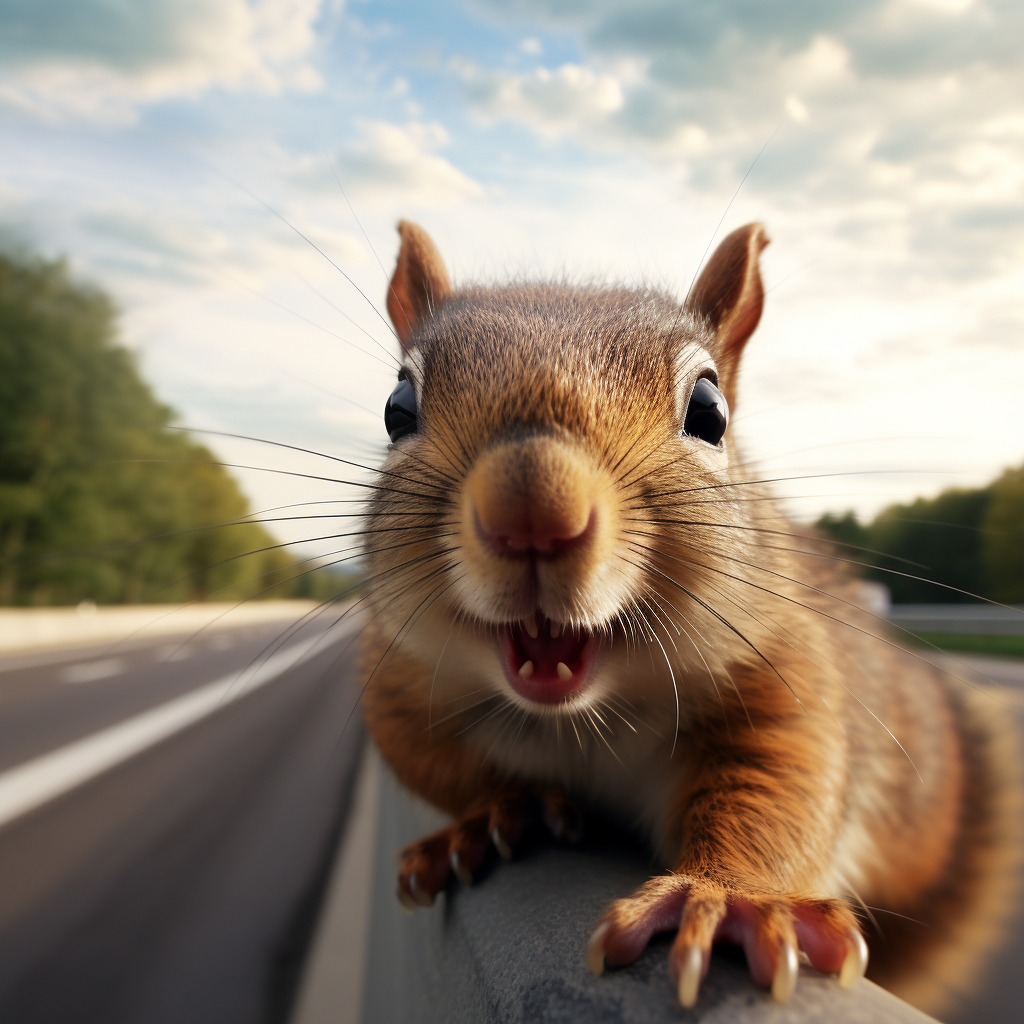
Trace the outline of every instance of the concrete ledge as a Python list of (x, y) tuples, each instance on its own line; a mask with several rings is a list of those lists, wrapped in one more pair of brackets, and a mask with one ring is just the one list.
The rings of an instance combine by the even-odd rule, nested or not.
[(926, 1024), (934, 1021), (865, 980), (850, 991), (841, 990), (833, 980), (805, 967), (791, 1003), (780, 1007), (750, 981), (741, 955), (716, 952), (696, 1010), (686, 1012), (677, 1005), (667, 975), (668, 941), (656, 941), (634, 965), (595, 977), (584, 966), (584, 947), (595, 919), (610, 900), (629, 893), (652, 873), (643, 853), (608, 839), (590, 838), (574, 849), (543, 842), (513, 864), (497, 863), (475, 887), (455, 886), (430, 909), (406, 916), (395, 901), (394, 852), (406, 842), (437, 826), (439, 815), (404, 793), (386, 769), (381, 780), (375, 877), (362, 1016), (363, 1024), (557, 1024), (608, 1022), (655, 1024), (684, 1021), (720, 1024), (802, 1024), (825, 1021), (835, 1024)]
[(294, 620), (316, 607), (313, 601), (253, 601), (246, 603), (204, 603), (188, 605), (154, 605), (97, 607), (88, 603), (75, 607), (43, 608), (0, 608), (0, 652), (22, 654), (44, 649), (84, 646), (123, 639), (137, 632), (141, 638), (182, 634), (201, 628), (222, 629), (271, 621)]
[(1024, 636), (1024, 606), (1000, 606), (981, 604), (919, 605), (919, 604), (892, 605), (888, 612), (888, 618), (893, 624), (909, 631), (972, 635), (1003, 636)]

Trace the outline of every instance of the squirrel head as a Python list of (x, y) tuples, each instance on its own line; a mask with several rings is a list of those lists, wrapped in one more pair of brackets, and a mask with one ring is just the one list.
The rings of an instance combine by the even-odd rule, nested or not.
[(403, 368), (385, 417), (394, 443), (371, 507), (367, 551), (375, 586), (372, 604), (401, 647), (431, 664), (454, 643), (445, 661), (480, 668), (525, 709), (555, 711), (615, 684), (615, 665), (639, 634), (693, 613), (713, 635), (721, 629), (699, 606), (709, 587), (720, 587), (701, 566), (724, 541), (692, 498), (730, 483), (728, 407), (734, 403), (741, 352), (760, 318), (763, 294), (757, 258), (769, 239), (759, 223), (732, 232), (717, 249), (682, 304), (653, 291), (543, 283), (453, 289), (438, 251), (424, 229), (403, 220), (398, 226), (402, 244), (387, 295), (388, 310), (402, 348)]

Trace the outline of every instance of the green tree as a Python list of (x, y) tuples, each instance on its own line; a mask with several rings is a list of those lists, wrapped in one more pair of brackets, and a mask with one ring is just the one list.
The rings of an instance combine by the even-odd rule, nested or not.
[(982, 557), (987, 576), (989, 592), (987, 596), (1004, 603), (1024, 603), (1024, 466), (1005, 471), (990, 487), (991, 497), (985, 516)]
[(870, 563), (902, 571), (944, 584), (941, 588), (921, 581), (875, 571), (869, 572), (870, 577), (886, 583), (895, 603), (964, 603), (973, 600), (968, 594), (986, 595), (989, 588), (982, 559), (983, 522), (990, 499), (989, 489), (949, 489), (931, 499), (919, 498), (908, 504), (891, 506), (883, 510), (868, 528), (867, 547), (917, 563), (909, 565), (869, 555)]
[[(1024, 603), (1024, 466), (1007, 471), (989, 486), (975, 489), (949, 489), (932, 498), (888, 506), (870, 524), (861, 524), (854, 513), (822, 515), (815, 527), (836, 542), (872, 550), (859, 552), (854, 548), (844, 548), (842, 554), (865, 563), (864, 575), (888, 585), (895, 603), (971, 603), (972, 595), (1008, 603)], [(901, 576), (883, 569), (924, 577), (923, 581)], [(927, 579), (946, 585), (938, 588)]]
[(245, 555), (275, 543), (263, 527), (250, 523), (217, 529), (202, 529), (247, 516), (247, 504), (238, 486), (207, 449), (171, 427), (173, 412), (157, 400), (138, 372), (133, 355), (116, 341), (116, 311), (108, 296), (72, 280), (64, 261), (0, 254), (0, 603), (40, 604), (73, 603), (87, 597), (105, 603), (195, 599), (219, 592), (225, 597), (244, 597), (289, 576), (290, 557), (283, 549)]
[(823, 514), (815, 524), (818, 530), (844, 548), (844, 557), (857, 558), (861, 555), (857, 549), (866, 547), (868, 542), (868, 529), (860, 523), (854, 511), (849, 510), (841, 516), (830, 512)]

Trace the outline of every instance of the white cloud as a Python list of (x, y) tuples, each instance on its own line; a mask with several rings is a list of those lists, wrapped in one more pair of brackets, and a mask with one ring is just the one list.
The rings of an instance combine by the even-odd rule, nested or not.
[(784, 105), (787, 113), (793, 120), (801, 123), (807, 120), (809, 115), (806, 107), (800, 99), (796, 96), (788, 96)]
[[(748, 219), (765, 219), (774, 240), (765, 254), (767, 313), (747, 355), (737, 421), (753, 457), (792, 473), (906, 469), (914, 475), (846, 476), (792, 485), (808, 513), (855, 504), (862, 510), (954, 483), (978, 483), (1021, 457), (1020, 380), (1024, 378), (1023, 263), (1024, 115), (1014, 12), (1004, 0), (854, 0), (846, 5), (748, 0), (493, 0), (507, 26), (507, 61), (444, 63), (467, 26), (440, 22), (443, 47), (425, 37), (415, 60), (399, 45), (406, 27), (385, 21), (348, 35), (349, 48), (317, 47), (317, 2), (261, 8), (251, 0), (111, 5), (93, 0), (55, 12), (58, 0), (20, 0), (38, 5), (39, 41), (17, 46), (0, 24), (0, 90), (35, 115), (74, 121), (74, 131), (48, 131), (7, 118), (0, 213), (111, 289), (126, 308), (125, 335), (138, 344), (160, 389), (193, 422), (361, 456), (344, 435), (355, 402), (367, 408), (362, 444), (384, 441), (378, 411), (394, 383), (379, 344), (394, 349), (379, 315), (396, 246), (395, 218), (411, 215), (432, 232), (456, 280), (558, 275), (654, 282), (682, 295), (731, 200), (720, 235)], [(237, 104), (239, 123), (203, 140), (202, 168), (147, 132), (117, 134), (79, 129), (78, 116), (130, 119), (143, 101), (219, 88), (271, 91), (294, 87), (314, 61), (347, 89), (274, 107)], [(246, 483), (266, 506), (300, 500), (292, 478), (261, 474)], [(334, 164), (385, 270), (365, 245), (315, 136), (335, 128), (343, 142), (329, 147)], [(265, 198), (324, 250), (367, 297), (252, 197)], [(477, 125), (450, 104), (450, 84), (429, 77), (454, 71)], [(188, 131), (204, 128), (205, 105), (174, 112)], [(257, 9), (293, 18), (276, 30), (255, 31)], [(787, 112), (784, 122), (736, 198), (736, 185)], [(210, 163), (242, 182), (249, 195), (203, 170)], [(135, 18), (135, 28), (102, 20), (115, 8)], [(510, 123), (528, 126), (544, 145), (503, 129)]]
[(196, 97), (212, 87), (276, 94), (285, 88), (311, 90), (320, 86), (320, 76), (307, 59), (315, 43), (314, 27), (322, 0), (150, 0), (121, 7), (98, 0), (43, 0), (30, 4), (0, 0), (0, 102), (37, 118), (55, 122), (85, 118), (107, 123), (132, 123), (140, 105), (178, 96)]
[(645, 132), (645, 123), (656, 122), (643, 140), (646, 147), (669, 155), (696, 153), (706, 147), (707, 135), (703, 126), (681, 119), (665, 120), (657, 98), (649, 89), (639, 88), (628, 94), (629, 87), (637, 78), (636, 68), (624, 63), (617, 72), (593, 70), (583, 65), (566, 63), (553, 70), (543, 67), (527, 72), (485, 69), (469, 61), (456, 59), (451, 65), (461, 78), (475, 115), (487, 125), (510, 119), (525, 124), (548, 141), (575, 135), (584, 137), (601, 148), (614, 150), (635, 143)]
[[(547, 27), (573, 31), (583, 38), (587, 58), (582, 64), (523, 73), (460, 70), (470, 102), (483, 118), (521, 121), (542, 137), (575, 136), (607, 151), (641, 151), (649, 158), (674, 162), (692, 187), (713, 194), (742, 177), (754, 155), (788, 116), (745, 187), (773, 206), (806, 207), (849, 237), (870, 230), (875, 210), (896, 210), (904, 226), (902, 255), (946, 279), (997, 272), (1024, 256), (1020, 231), (1005, 230), (1023, 216), (1024, 134), (1021, 130), (1024, 67), (1014, 40), (1024, 37), (1024, 8), (1015, 0), (867, 0), (827, 6), (803, 0), (767, 5), (748, 0), (680, 4), (675, 0), (640, 0), (627, 6), (612, 0), (519, 0), (512, 9)], [(614, 74), (626, 62), (633, 70), (631, 77)], [(507, 16), (508, 4), (491, 2)]]
[[(449, 144), (449, 136), (441, 124), (413, 122), (401, 125), (383, 121), (357, 121), (358, 137), (333, 157), (334, 166), (346, 191), (366, 202), (394, 207), (401, 204), (431, 207), (442, 206), (483, 195), (482, 186), (436, 152)], [(338, 184), (323, 155), (300, 158), (294, 177), (295, 181), (337, 194)]]
[(597, 73), (586, 67), (567, 63), (552, 71), (542, 67), (528, 73), (488, 71), (468, 62), (458, 62), (457, 67), (478, 114), (487, 120), (513, 119), (525, 122), (545, 136), (556, 137), (592, 124), (603, 122), (624, 106), (622, 82), (611, 74)]

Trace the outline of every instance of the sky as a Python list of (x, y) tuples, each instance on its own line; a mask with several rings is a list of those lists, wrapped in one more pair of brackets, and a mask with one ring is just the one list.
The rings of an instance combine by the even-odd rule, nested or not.
[[(395, 256), (397, 219), (416, 219), (434, 236), (457, 282), (558, 275), (657, 286), (682, 297), (713, 243), (740, 224), (761, 219), (773, 240), (761, 261), (768, 295), (762, 324), (748, 347), (734, 423), (746, 457), (761, 465), (799, 518), (852, 507), (866, 517), (892, 501), (985, 482), (1024, 458), (1024, 166), (1024, 6), (1017, 0), (714, 0), (439, 0), (0, 0), (0, 238), (51, 256), (66, 254), (76, 275), (111, 292), (122, 309), (121, 332), (157, 391), (188, 427), (252, 436), (321, 453), (321, 457), (210, 434), (203, 438), (236, 472), (257, 508), (353, 496), (353, 488), (287, 473), (355, 480), (366, 474), (335, 459), (373, 464), (386, 441), (380, 410), (394, 383), (394, 339), (384, 323), (384, 286)], [(317, 533), (311, 523), (274, 526), (288, 540)]]

